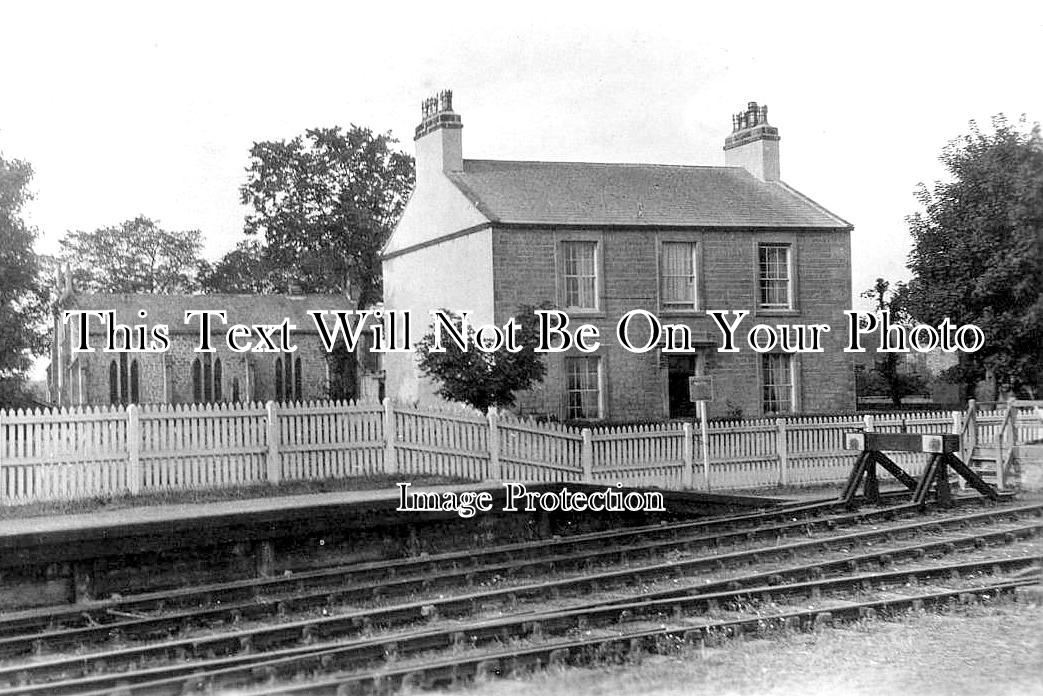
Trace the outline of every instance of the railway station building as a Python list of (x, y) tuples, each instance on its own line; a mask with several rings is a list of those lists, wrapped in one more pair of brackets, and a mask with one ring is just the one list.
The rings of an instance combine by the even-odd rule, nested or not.
[[(843, 311), (851, 308), (851, 225), (780, 180), (779, 130), (768, 122), (767, 107), (752, 103), (733, 117), (724, 145), (724, 166), (691, 166), (464, 159), (461, 116), (453, 110), (450, 91), (424, 101), (416, 138), (417, 186), (383, 253), (385, 305), (424, 318), (433, 307), (472, 311), (472, 323), (504, 323), (521, 305), (548, 302), (567, 312), (571, 320), (598, 325), (602, 337), (613, 337), (617, 322), (626, 312), (641, 307), (664, 321), (687, 324), (696, 347), (686, 354), (664, 354), (660, 348), (638, 355), (607, 339), (596, 353), (546, 354), (548, 373), (541, 385), (519, 396), (519, 412), (557, 418), (624, 421), (689, 416), (688, 376), (712, 375), (716, 394), (711, 416), (753, 417), (780, 413), (852, 410), (856, 404), (851, 356), (843, 352)], [(706, 310), (749, 310), (748, 323), (830, 324), (821, 353), (718, 353), (721, 334)], [(387, 395), (419, 403), (436, 398), (434, 386), (417, 371), (414, 354), (390, 354), (385, 357)]]

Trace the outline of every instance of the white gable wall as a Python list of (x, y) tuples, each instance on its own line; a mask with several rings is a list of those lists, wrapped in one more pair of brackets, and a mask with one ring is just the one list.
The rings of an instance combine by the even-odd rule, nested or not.
[[(433, 309), (470, 310), (472, 324), (492, 322), (494, 312), (492, 246), (492, 228), (488, 227), (426, 246), (383, 260), (385, 308), (389, 310), (409, 310), (411, 319), (411, 341), (414, 345), (427, 333), (432, 319), (429, 313)], [(386, 372), (386, 396), (406, 402), (435, 400), (436, 386), (421, 377), (416, 368), (415, 353), (386, 353), (383, 360)]]

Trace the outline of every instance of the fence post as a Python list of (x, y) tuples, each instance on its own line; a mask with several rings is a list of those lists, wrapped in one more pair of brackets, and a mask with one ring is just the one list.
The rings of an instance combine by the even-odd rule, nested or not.
[(128, 491), (132, 495), (140, 494), (141, 480), (140, 453), (140, 424), (137, 404), (130, 404), (127, 408), (127, 433), (128, 455), (127, 478)]
[(582, 481), (586, 483), (594, 483), (593, 472), (593, 456), (592, 433), (589, 428), (582, 429), (582, 443), (581, 458), (583, 474)]
[(387, 474), (397, 473), (398, 469), (395, 442), (396, 430), (393, 406), (390, 398), (386, 397), (383, 402), (384, 418), (384, 434), (385, 442), (384, 465), (384, 472)]
[(683, 444), (682, 449), (684, 470), (683, 468), (683, 487), (690, 489), (694, 489), (694, 470), (693, 433), (692, 424), (685, 421), (682, 425), (682, 432)]
[(964, 429), (967, 434), (967, 442), (964, 450), (966, 453), (965, 463), (969, 465), (975, 449), (977, 446), (977, 407), (976, 400), (972, 398), (968, 400), (967, 415), (966, 424)]
[(788, 485), (788, 451), (786, 422), (786, 418), (777, 418), (777, 448), (779, 468), (779, 485), (784, 486)]
[(872, 432), (874, 429), (874, 420), (872, 414), (867, 414), (863, 416), (863, 428), (865, 432)]
[(488, 435), (489, 462), (488, 479), (498, 481), (502, 479), (499, 454), (500, 450), (498, 419), (498, 414), (495, 407), (490, 407), (487, 415), (489, 424)]
[(281, 438), (278, 420), (279, 416), (277, 403), (270, 400), (266, 403), (267, 421), (267, 445), (268, 443), (266, 479), (270, 484), (278, 484), (281, 479), (281, 465), (280, 444)]
[(1008, 396), (1007, 407), (1008, 411), (1012, 412), (1011, 419), (1011, 438), (1010, 445), (1013, 447), (1018, 444), (1018, 413), (1016, 401), (1013, 396)]
[(8, 435), (4, 422), (7, 414), (6, 410), (0, 409), (0, 504), (6, 502), (8, 494), (7, 473), (4, 465), (4, 461), (7, 447)]
[(700, 419), (700, 441), (705, 490), (708, 492), (711, 488), (711, 480), (709, 454), (709, 446), (706, 407), (706, 401), (699, 401), (697, 408)]

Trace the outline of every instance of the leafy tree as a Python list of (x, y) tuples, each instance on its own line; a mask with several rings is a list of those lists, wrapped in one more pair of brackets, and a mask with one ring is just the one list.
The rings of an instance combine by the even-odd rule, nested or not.
[[(516, 400), (515, 392), (526, 390), (543, 380), (547, 368), (540, 354), (534, 351), (538, 338), (538, 318), (535, 314), (536, 306), (521, 305), (514, 318), (518, 326), (517, 337), (518, 352), (512, 353), (504, 346), (494, 352), (485, 352), (475, 348), (475, 331), (469, 326), (467, 331), (468, 349), (464, 351), (450, 341), (443, 339), (444, 352), (434, 352), (434, 332), (429, 332), (417, 345), (420, 371), (440, 383), (438, 394), (444, 399), (468, 404), (485, 412), (491, 407), (503, 408), (513, 406)], [(455, 316), (455, 326), (461, 327), (461, 317)], [(548, 308), (545, 303), (538, 308)]]
[(39, 279), (39, 261), (33, 250), (36, 231), (25, 224), (21, 216), (22, 207), (31, 198), (27, 187), (33, 174), (30, 165), (24, 161), (4, 159), (0, 154), (0, 408), (20, 406), (28, 400), (25, 383), (32, 356), (44, 352), (46, 337), (43, 329), (46, 319), (46, 301)]
[(280, 284), (278, 275), (272, 267), (264, 247), (257, 238), (240, 241), (234, 249), (228, 252), (214, 264), (204, 261), (200, 264), (198, 278), (200, 286), (205, 292), (220, 293), (262, 294), (285, 290), (285, 286)]
[(380, 300), (382, 290), (379, 252), (400, 216), (414, 184), (414, 158), (391, 147), (397, 142), (388, 133), (375, 136), (371, 130), (353, 125), (345, 131), (339, 127), (310, 129), (289, 141), (256, 142), (251, 149), (247, 183), (241, 187), (241, 201), (252, 209), (246, 219), (245, 232), (264, 235), (272, 268), (289, 275), (307, 292), (346, 292), (349, 284), (360, 308)]
[(958, 324), (974, 323), (985, 332), (985, 347), (974, 353), (960, 353), (960, 364), (947, 375), (970, 390), (990, 371), (998, 387), (1038, 395), (1043, 379), (1043, 261), (1043, 145), (1038, 124), (1029, 128), (1023, 119), (1012, 126), (1002, 115), (992, 119), (992, 132), (984, 132), (972, 121), (969, 135), (953, 140), (940, 157), (953, 180), (918, 189), (917, 197), (925, 210), (908, 218), (914, 245), (908, 265), (914, 276), (907, 290), (907, 309), (914, 318), (935, 325), (945, 317)]
[(142, 215), (114, 226), (97, 229), (91, 232), (77, 231), (67, 233), (60, 243), (62, 260), (71, 266), (75, 287), (80, 291), (123, 293), (156, 293), (167, 294), (197, 290), (196, 273), (201, 261), (201, 233), (197, 231), (169, 231), (160, 227), (157, 222)]
[[(900, 406), (905, 396), (922, 393), (926, 387), (926, 380), (920, 375), (900, 371), (901, 358), (899, 353), (882, 353), (867, 377), (865, 385), (866, 393), (887, 395), (895, 406)], [(876, 310), (887, 310), (892, 324), (907, 325), (911, 323), (906, 306), (908, 292), (905, 283), (896, 283), (893, 290), (890, 283), (882, 278), (878, 278), (873, 287), (863, 292), (861, 296), (876, 301)]]

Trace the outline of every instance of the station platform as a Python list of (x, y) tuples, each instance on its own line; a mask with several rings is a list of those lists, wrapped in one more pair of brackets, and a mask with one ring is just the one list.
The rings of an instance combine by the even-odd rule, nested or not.
[[(59, 515), (46, 515), (0, 520), (0, 569), (132, 554), (169, 552), (188, 547), (194, 548), (280, 538), (322, 535), (332, 530), (390, 528), (460, 520), (456, 512), (397, 512), (401, 492), (397, 487), (243, 499), (204, 503), (155, 505)], [(783, 498), (678, 491), (662, 491), (666, 502), (663, 520), (725, 514), (775, 506), (785, 502)], [(495, 505), (493, 511), (461, 522), (472, 525), (484, 515), (533, 517), (533, 512), (499, 513), (505, 493), (501, 484), (483, 483), (421, 486), (414, 489), (433, 493), (490, 492)], [(572, 483), (530, 484), (529, 490), (559, 489), (565, 485), (571, 490), (604, 490), (604, 485)], [(622, 488), (623, 492), (656, 489)], [(585, 513), (592, 518), (599, 513)]]

